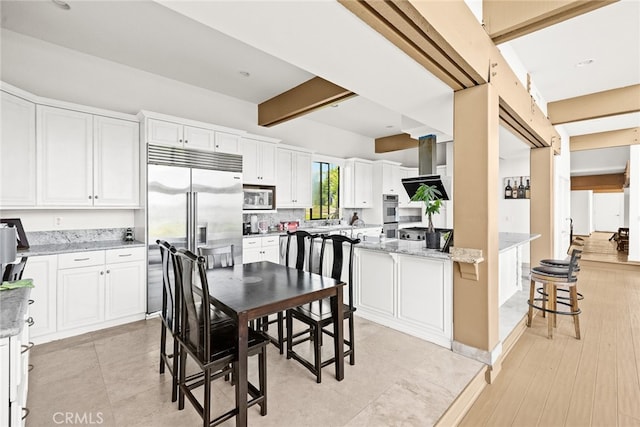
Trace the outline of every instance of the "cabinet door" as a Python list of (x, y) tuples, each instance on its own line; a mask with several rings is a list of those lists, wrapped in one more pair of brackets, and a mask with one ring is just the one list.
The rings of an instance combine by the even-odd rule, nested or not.
[(357, 302), (362, 307), (382, 315), (390, 316), (394, 316), (394, 297), (395, 293), (394, 260), (389, 253), (363, 250), (359, 250), (358, 259), (357, 290)]
[(242, 150), (241, 138), (239, 135), (231, 134), (223, 132), (215, 131), (215, 151), (218, 152), (242, 155)]
[(30, 317), (34, 319), (34, 323), (30, 330), (30, 336), (35, 337), (56, 332), (56, 316), (57, 292), (56, 294), (57, 255), (49, 255), (47, 256), (37, 256), (28, 258), (23, 274), (23, 278), (28, 278), (33, 280), (34, 288), (31, 290), (30, 299), (34, 301), (29, 308)]
[(91, 206), (93, 202), (93, 178), (92, 169), (93, 165), (92, 140), (93, 136), (92, 127), (93, 120), (92, 115), (75, 111), (38, 105), (36, 109), (37, 113), (37, 197), (39, 205), (60, 206)]
[(259, 142), (253, 139), (243, 138), (242, 142), (243, 150), (243, 183), (248, 184), (260, 184), (258, 177), (259, 172), (258, 169), (258, 146)]
[(94, 116), (94, 206), (139, 206), (139, 125), (135, 122), (99, 116)]
[(311, 154), (307, 153), (296, 153), (295, 158), (295, 173), (292, 179), (295, 186), (294, 196), (295, 194), (294, 202), (296, 207), (303, 208), (309, 208), (312, 206), (311, 161)]
[(188, 126), (184, 126), (184, 147), (189, 148), (213, 151), (214, 150), (215, 132), (211, 130), (202, 128)]
[(183, 126), (179, 124), (155, 119), (147, 119), (147, 143), (178, 146), (182, 147), (183, 143)]
[(277, 206), (282, 208), (295, 207), (294, 184), (292, 177), (292, 173), (294, 169), (294, 152), (290, 150), (279, 149), (277, 155), (277, 168), (280, 172), (277, 179), (277, 187), (276, 200)]
[(57, 322), (58, 330), (65, 330), (95, 324), (104, 321), (104, 285), (105, 281), (104, 266), (87, 267), (58, 270), (57, 286)]
[(243, 249), (243, 264), (245, 264), (262, 261), (262, 248), (260, 247), (257, 247), (253, 248), (247, 248)]
[(6, 207), (13, 206), (34, 206), (36, 202), (36, 121), (35, 104), (1, 91), (0, 124), (1, 129), (0, 140), (0, 206)]
[(400, 170), (398, 165), (388, 164), (382, 164), (383, 178), (383, 188), (382, 190), (383, 194), (400, 194), (401, 185), (400, 178)]
[(372, 170), (372, 165), (368, 163), (355, 162), (354, 167), (354, 177), (355, 183), (354, 187), (355, 193), (355, 207), (360, 207), (367, 208), (373, 206)]
[(106, 265), (105, 304), (105, 319), (109, 320), (122, 317), (144, 313), (146, 308), (145, 292), (144, 288), (145, 284), (145, 263), (139, 262), (133, 262), (110, 264)]
[(260, 183), (266, 185), (276, 185), (277, 174), (276, 165), (276, 145), (271, 143), (260, 143), (260, 148), (259, 152), (260, 158)]
[(263, 261), (267, 261), (275, 263), (280, 263), (279, 248), (278, 246), (268, 246), (262, 248), (262, 259)]

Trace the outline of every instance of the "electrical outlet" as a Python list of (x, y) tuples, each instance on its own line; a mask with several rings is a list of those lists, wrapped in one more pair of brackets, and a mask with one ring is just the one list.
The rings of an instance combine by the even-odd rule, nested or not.
[(60, 226), (62, 223), (63, 218), (61, 217), (55, 217), (55, 220), (54, 221), (56, 226)]

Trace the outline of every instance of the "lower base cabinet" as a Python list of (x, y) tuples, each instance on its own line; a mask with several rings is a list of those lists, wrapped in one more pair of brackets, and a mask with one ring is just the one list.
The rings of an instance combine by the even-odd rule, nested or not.
[(29, 411), (27, 407), (29, 360), (30, 347), (31, 348), (28, 322), (29, 312), (24, 319), (25, 323), (20, 334), (0, 339), (0, 426), (21, 427), (25, 425), (25, 421)]
[(452, 264), (451, 260), (399, 254), (358, 248), (356, 252), (355, 296), (358, 315), (392, 328), (424, 339), (447, 348), (451, 348), (452, 339), (453, 305)]
[(278, 234), (266, 237), (249, 237), (243, 239), (243, 264), (265, 261), (276, 263), (280, 263), (280, 253), (279, 246), (280, 238)]
[(31, 294), (33, 301), (31, 315), (34, 321), (32, 336), (37, 344), (135, 320), (144, 319), (146, 310), (146, 282), (145, 247), (134, 247), (123, 249), (115, 249), (31, 257), (27, 261), (23, 277), (33, 279), (34, 287)]

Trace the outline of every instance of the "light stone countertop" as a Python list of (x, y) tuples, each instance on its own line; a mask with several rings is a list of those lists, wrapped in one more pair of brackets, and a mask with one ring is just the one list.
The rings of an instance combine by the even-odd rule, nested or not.
[(450, 260), (451, 258), (450, 253), (444, 253), (434, 249), (427, 249), (424, 241), (415, 241), (395, 239), (390, 239), (381, 242), (367, 241), (362, 241), (355, 247), (357, 248), (392, 253), (418, 256), (443, 260)]
[(527, 243), (540, 237), (540, 234), (514, 233), (501, 232), (499, 235), (499, 252), (501, 253), (518, 246)]
[(28, 304), (31, 288), (19, 288), (0, 291), (0, 338), (4, 338), (17, 335), (21, 333), (25, 325), (25, 321), (24, 317), (27, 311)]
[(127, 242), (120, 240), (107, 240), (103, 241), (97, 241), (49, 244), (31, 245), (27, 250), (17, 252), (18, 257), (27, 256), (51, 255), (63, 253), (81, 252), (97, 250), (116, 249), (132, 247), (143, 247), (145, 246), (144, 242), (137, 241)]
[[(314, 233), (323, 234), (338, 230), (352, 230), (357, 233), (357, 230), (362, 229), (378, 228), (382, 229), (382, 225), (376, 224), (367, 225), (360, 227), (353, 227), (349, 225), (343, 225), (335, 224), (337, 225), (321, 226), (301, 226), (296, 230), (306, 231), (310, 233)], [(262, 237), (272, 236), (275, 235), (286, 236), (286, 231), (274, 231), (272, 232), (251, 234), (247, 235), (243, 235), (243, 238)]]

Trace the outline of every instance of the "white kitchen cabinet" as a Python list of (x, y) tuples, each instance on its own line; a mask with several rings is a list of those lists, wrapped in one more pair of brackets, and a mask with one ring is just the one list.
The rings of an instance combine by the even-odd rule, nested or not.
[[(400, 182), (401, 189), (399, 195), (398, 207), (403, 208), (418, 208), (422, 207), (422, 202), (411, 201), (404, 187)], [(418, 176), (418, 168), (410, 168), (400, 167), (399, 170), (400, 181), (404, 178), (410, 178)]]
[(359, 315), (365, 318), (395, 329), (424, 339), (447, 348), (451, 348), (453, 333), (453, 291), (452, 262), (447, 259), (439, 259), (356, 248), (356, 272), (355, 279), (356, 301)]
[(32, 256), (28, 258), (23, 274), (23, 278), (28, 278), (33, 280), (34, 287), (31, 291), (30, 298), (34, 301), (30, 308), (30, 315), (33, 319), (34, 323), (30, 330), (31, 335), (33, 338), (48, 334), (55, 333), (56, 329), (56, 317), (57, 311), (56, 307), (57, 289), (56, 283), (57, 277), (57, 255), (48, 255), (44, 256)]
[(176, 117), (176, 122), (172, 121), (154, 118), (146, 118), (146, 139), (147, 143), (173, 146), (181, 148), (187, 148), (226, 153), (233, 154), (242, 154), (241, 137), (239, 133), (237, 134), (217, 130), (213, 124), (209, 127), (204, 123), (200, 126), (188, 125), (184, 123), (180, 123), (180, 119)]
[(146, 309), (145, 274), (146, 267), (145, 260), (145, 249), (141, 247), (105, 250), (105, 268), (106, 274), (105, 297), (105, 319), (110, 320), (143, 313)]
[(402, 194), (400, 190), (405, 191), (401, 183), (400, 168), (399, 164), (384, 161), (380, 164), (382, 175), (382, 194), (392, 194), (397, 195)]
[(24, 99), (2, 91), (1, 93), (0, 122), (1, 131), (0, 138), (0, 205), (4, 208), (13, 207), (32, 206), (36, 204), (36, 112), (35, 104)]
[(94, 130), (94, 157), (93, 166), (94, 179), (93, 183), (94, 189), (93, 206), (139, 206), (140, 202), (139, 191), (139, 124), (135, 122), (101, 116), (94, 116), (93, 126)]
[(216, 131), (215, 134), (214, 145), (215, 143), (215, 151), (225, 153), (243, 155), (242, 138), (240, 135), (223, 132)]
[(58, 255), (59, 268), (57, 276), (57, 330), (60, 331), (97, 324), (104, 321), (104, 290), (105, 282), (104, 251), (63, 254)]
[(94, 115), (60, 108), (37, 105), (37, 196), (38, 205), (47, 206), (95, 206), (134, 207), (139, 205), (139, 135), (137, 122)]
[(3, 338), (0, 338), (0, 425), (10, 427), (20, 427), (24, 426), (24, 418), (28, 411), (26, 406), (28, 391), (28, 377), (29, 351), (30, 347), (29, 338), (29, 328), (25, 324), (21, 333), (17, 335)]
[(247, 184), (262, 185), (276, 185), (276, 144), (271, 142), (267, 142), (254, 138), (242, 137), (243, 168), (243, 183)]
[(91, 114), (59, 108), (38, 105), (36, 109), (37, 115), (37, 201), (39, 205), (58, 206), (92, 206), (94, 194), (93, 185), (93, 119)]
[(264, 237), (249, 237), (243, 239), (243, 264), (264, 261), (269, 261), (275, 263), (279, 263), (279, 245), (280, 239), (279, 235), (271, 235)]
[(343, 192), (344, 200), (343, 207), (348, 208), (371, 208), (373, 205), (373, 164), (369, 161), (358, 159), (346, 159), (344, 167)]
[(277, 162), (278, 166), (277, 193), (276, 203), (278, 208), (308, 208), (312, 206), (311, 169), (311, 153), (279, 148)]

